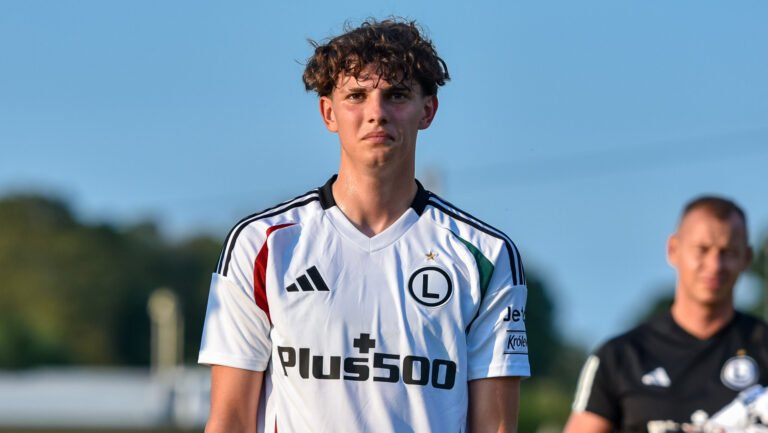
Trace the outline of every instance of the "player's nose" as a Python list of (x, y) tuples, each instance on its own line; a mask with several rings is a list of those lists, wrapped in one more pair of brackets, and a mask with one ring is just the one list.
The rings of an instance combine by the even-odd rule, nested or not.
[(385, 97), (379, 92), (372, 92), (369, 98), (366, 99), (366, 115), (368, 123), (383, 124), (388, 122), (388, 117)]
[(715, 249), (705, 256), (705, 263), (707, 268), (711, 271), (717, 273), (724, 269), (725, 262), (727, 259), (724, 254), (721, 253)]

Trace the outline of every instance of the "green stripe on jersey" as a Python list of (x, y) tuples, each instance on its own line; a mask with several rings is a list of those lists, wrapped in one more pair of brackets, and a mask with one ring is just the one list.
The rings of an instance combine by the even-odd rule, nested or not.
[(466, 245), (474, 257), (480, 274), (480, 281), (481, 295), (484, 296), (490, 281), (494, 268), (493, 263), (481, 253), (479, 249), (466, 240), (457, 235), (454, 234), (460, 241)]

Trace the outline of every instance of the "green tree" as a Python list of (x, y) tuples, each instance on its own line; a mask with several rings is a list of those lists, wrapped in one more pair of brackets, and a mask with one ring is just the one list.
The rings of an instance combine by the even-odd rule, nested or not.
[(528, 300), (526, 308), (526, 326), (529, 344), (529, 357), (531, 364), (532, 377), (521, 382), (521, 397), (519, 413), (519, 432), (535, 432), (539, 426), (546, 425), (563, 426), (568, 416), (573, 393), (580, 369), (586, 355), (583, 349), (567, 344), (559, 334), (555, 322), (556, 305), (550, 295), (548, 285), (534, 272), (526, 272), (528, 291)]
[(29, 195), (19, 195), (0, 200), (0, 327), (0, 368), (21, 368), (44, 364), (143, 365), (148, 364), (149, 327), (146, 309), (149, 292), (163, 285), (174, 289), (181, 299), (185, 322), (186, 356), (192, 361), (198, 345), (207, 290), (208, 272), (218, 256), (219, 242), (203, 236), (174, 243), (163, 240), (153, 223), (145, 223), (122, 230), (108, 224), (87, 224), (77, 221), (68, 207), (59, 200)]

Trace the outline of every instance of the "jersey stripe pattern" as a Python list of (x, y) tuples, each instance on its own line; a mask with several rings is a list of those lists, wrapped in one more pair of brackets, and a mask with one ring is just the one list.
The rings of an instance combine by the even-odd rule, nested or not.
[(213, 276), (198, 362), (266, 372), (259, 411), (259, 431), (302, 432), (466, 432), (468, 380), (504, 376), (526, 376), (530, 375), (524, 319), (527, 294), (524, 270), (518, 249), (506, 235), (419, 186), (411, 207), (390, 227), (373, 237), (364, 236), (346, 218), (333, 199), (331, 187), (335, 177), (319, 188), (239, 221), (228, 234)]

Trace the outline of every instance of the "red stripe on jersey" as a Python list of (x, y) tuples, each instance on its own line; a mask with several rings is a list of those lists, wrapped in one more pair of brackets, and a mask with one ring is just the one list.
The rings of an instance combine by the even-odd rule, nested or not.
[(271, 324), (271, 320), (266, 292), (265, 280), (266, 276), (266, 266), (269, 252), (268, 249), (267, 241), (270, 234), (278, 229), (293, 225), (295, 223), (290, 223), (286, 224), (282, 224), (270, 227), (266, 231), (266, 238), (263, 246), (257, 255), (254, 264), (254, 297), (257, 305), (266, 315)]

